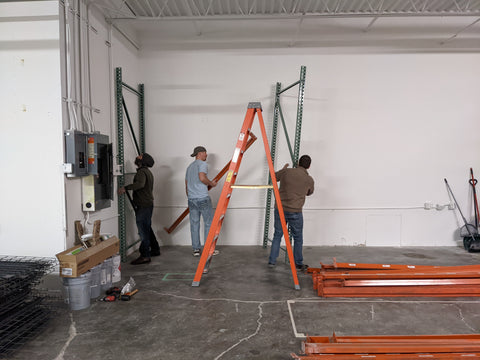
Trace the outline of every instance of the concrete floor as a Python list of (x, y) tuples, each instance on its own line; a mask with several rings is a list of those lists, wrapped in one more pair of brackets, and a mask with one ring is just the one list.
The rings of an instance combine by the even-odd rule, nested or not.
[[(389, 298), (377, 299), (319, 298), (313, 289), (310, 275), (299, 274), (300, 290), (295, 290), (289, 267), (283, 261), (283, 251), (275, 269), (267, 268), (269, 250), (258, 247), (219, 247), (221, 254), (213, 259), (209, 273), (203, 276), (199, 287), (190, 286), (199, 259), (192, 256), (190, 247), (163, 247), (161, 256), (154, 258), (151, 264), (134, 266), (122, 263), (122, 284), (133, 276), (139, 291), (130, 302), (117, 301), (113, 303), (92, 302), (90, 308), (79, 311), (60, 311), (42, 333), (14, 353), (9, 359), (102, 359), (160, 359), (164, 360), (183, 359), (290, 359), (290, 352), (299, 353), (304, 334), (326, 336), (335, 331), (337, 335), (412, 334), (467, 334), (478, 333), (480, 328), (480, 298)], [(468, 253), (460, 247), (436, 248), (305, 247), (304, 251), (305, 263), (318, 268), (319, 262), (331, 263), (334, 256), (340, 262), (386, 263), (440, 265), (461, 265), (478, 263), (480, 254)]]

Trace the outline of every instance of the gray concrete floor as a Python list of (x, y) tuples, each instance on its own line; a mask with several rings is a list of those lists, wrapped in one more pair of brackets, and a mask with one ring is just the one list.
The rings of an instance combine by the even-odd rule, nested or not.
[[(478, 333), (480, 328), (480, 298), (319, 298), (313, 290), (311, 276), (299, 273), (300, 290), (295, 290), (289, 266), (283, 262), (283, 251), (275, 269), (267, 268), (269, 250), (261, 247), (217, 246), (221, 253), (213, 259), (209, 273), (203, 276), (199, 287), (190, 286), (199, 260), (193, 257), (189, 247), (163, 247), (161, 256), (153, 258), (152, 263), (138, 266), (122, 263), (122, 284), (133, 276), (139, 291), (130, 302), (93, 302), (88, 309), (77, 311), (62, 310), (49, 323), (44, 331), (13, 354), (10, 359), (102, 359), (164, 359), (290, 359), (290, 353), (300, 353), (303, 335), (329, 336), (334, 330), (337, 335), (466, 334)], [(304, 252), (305, 263), (318, 268), (319, 262), (331, 263), (334, 256), (340, 262), (389, 263), (428, 265), (462, 265), (479, 263), (480, 254), (468, 253), (460, 247), (436, 248), (305, 247)]]

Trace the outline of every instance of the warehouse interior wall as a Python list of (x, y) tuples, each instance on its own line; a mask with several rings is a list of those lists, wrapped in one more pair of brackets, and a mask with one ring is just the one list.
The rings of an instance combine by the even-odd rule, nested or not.
[(65, 247), (65, 193), (62, 169), (63, 155), (61, 96), (59, 15), (58, 5), (56, 1), (30, 3), (0, 3), (0, 77), (1, 81), (0, 94), (0, 164), (2, 176), (0, 182), (2, 205), (0, 211), (0, 254), (12, 255), (49, 256)]
[[(121, 66), (124, 81), (132, 86), (144, 83), (146, 96), (146, 149), (157, 161), (152, 170), (155, 176), (153, 228), (162, 245), (190, 245), (188, 217), (170, 236), (164, 231), (186, 207), (184, 180), (185, 169), (192, 160), (189, 154), (196, 145), (205, 145), (208, 151), (209, 177), (213, 177), (230, 160), (249, 101), (261, 101), (268, 135), (272, 128), (275, 84), (289, 85), (298, 80), (301, 66), (307, 67), (300, 153), (311, 155), (313, 162), (309, 171), (315, 180), (315, 193), (307, 199), (304, 209), (304, 241), (306, 245), (394, 246), (456, 246), (460, 240), (458, 230), (463, 224), (458, 212), (447, 208), (452, 203), (442, 179), (447, 178), (466, 216), (473, 221), (469, 168), (479, 164), (480, 156), (476, 150), (480, 134), (480, 110), (477, 99), (480, 55), (474, 51), (393, 51), (385, 40), (375, 47), (357, 47), (355, 43), (340, 47), (312, 38), (311, 47), (281, 46), (274, 42), (266, 49), (256, 42), (236, 44), (229, 32), (222, 43), (209, 46), (200, 42), (165, 44), (168, 31), (158, 32), (158, 38), (127, 38), (105, 20), (97, 8), (82, 1), (67, 1), (68, 11), (58, 1), (0, 3), (0, 73), (2, 78), (0, 136), (1, 193), (3, 205), (0, 211), (0, 254), (51, 256), (74, 244), (74, 220), (81, 220), (89, 232), (95, 219), (102, 219), (102, 232), (118, 234), (117, 194), (108, 209), (90, 213), (82, 212), (82, 179), (67, 178), (62, 169), (64, 158), (63, 131), (71, 128), (66, 79), (65, 19), (88, 35), (91, 99), (86, 102), (96, 130), (109, 136), (113, 144), (114, 158), (118, 154), (114, 94), (114, 69)], [(265, 190), (234, 190), (219, 241), (219, 245), (262, 245), (265, 211)], [(243, 157), (237, 184), (266, 184), (268, 170), (259, 127), (256, 119), (252, 131), (259, 138)], [(282, 95), (282, 104), (290, 140), (295, 130), (298, 89), (294, 88)], [(125, 140), (125, 170), (127, 184), (133, 179), (136, 150), (127, 134)], [(276, 169), (291, 162), (283, 131), (279, 126)], [(127, 237), (130, 242), (137, 237), (133, 211), (127, 206)], [(82, 90), (76, 81), (70, 95), (81, 117)], [(138, 125), (134, 96), (125, 92), (125, 100), (130, 109), (134, 126)], [(77, 43), (71, 51), (72, 58), (86, 60)], [(210, 192), (215, 205), (220, 194), (221, 184)], [(73, 76), (82, 79), (79, 63), (73, 62)], [(425, 203), (432, 203), (433, 209), (425, 209)], [(88, 126), (80, 119), (78, 127)]]
[[(104, 19), (97, 9), (78, 1), (65, 1), (68, 9), (65, 13), (64, 2), (52, 1), (29, 1), (0, 3), (0, 76), (2, 80), (0, 116), (0, 164), (2, 169), (1, 196), (3, 205), (0, 214), (0, 254), (34, 256), (52, 256), (72, 246), (75, 240), (74, 220), (81, 220), (87, 232), (92, 232), (93, 220), (102, 219), (102, 233), (118, 233), (118, 214), (116, 196), (110, 207), (90, 214), (82, 212), (82, 178), (67, 178), (63, 171), (64, 155), (64, 131), (73, 127), (86, 132), (85, 109), (91, 108), (95, 131), (108, 135), (116, 153), (116, 124), (114, 100), (114, 81), (113, 68), (120, 67), (124, 68), (125, 81), (138, 82), (137, 67), (137, 50)], [(87, 32), (89, 36), (90, 61), (86, 61), (85, 54), (80, 52), (80, 37), (86, 44)], [(91, 104), (80, 88), (80, 82), (87, 83), (91, 79)], [(70, 55), (72, 86), (67, 87), (67, 62), (66, 58), (68, 51)], [(65, 26), (67, 17), (70, 25), (71, 39), (69, 50), (66, 49), (66, 33)], [(90, 77), (80, 71), (82, 61), (90, 64)], [(71, 117), (72, 107), (77, 115), (77, 125), (73, 125)], [(132, 221), (128, 228), (135, 229)]]
[[(115, 67), (122, 67), (123, 81), (130, 84), (138, 82), (138, 70), (137, 49), (122, 36), (114, 27), (107, 23), (96, 7), (92, 6), (87, 7), (83, 1), (73, 1), (68, 5), (76, 12), (78, 8), (82, 13), (81, 19), (69, 12), (71, 25), (80, 33), (79, 27), (82, 26), (85, 34), (88, 28), (89, 37), (81, 52), (77, 43), (72, 52), (72, 56), (75, 60), (88, 51), (88, 55), (83, 60), (89, 59), (89, 76), (82, 77), (79, 73), (76, 85), (81, 81), (85, 84), (90, 78), (91, 86), (91, 104), (86, 100), (81, 101), (95, 109), (91, 114), (95, 131), (109, 136), (109, 141), (113, 143), (114, 164), (117, 164), (118, 145), (117, 138), (117, 126), (115, 96)], [(82, 182), (85, 178), (65, 178), (67, 211), (67, 247), (71, 247), (75, 239), (75, 221), (80, 220), (84, 228), (85, 233), (91, 233), (93, 229), (94, 220), (101, 220), (101, 233), (118, 235), (118, 205), (116, 192), (110, 207), (96, 211), (89, 212), (83, 211), (82, 202)], [(137, 238), (133, 210), (127, 206), (127, 223), (128, 237)], [(124, 140), (126, 144), (125, 157), (129, 159), (136, 157), (133, 148), (128, 145), (132, 143), (127, 135)], [(125, 93), (125, 100), (128, 105), (133, 107), (132, 101), (129, 95)], [(133, 111), (132, 118), (133, 125), (138, 125), (138, 118)], [(64, 110), (64, 119), (68, 119), (69, 113)], [(89, 131), (84, 121), (82, 130)], [(81, 97), (81, 92), (78, 88), (75, 95)], [(65, 82), (62, 90), (66, 93), (67, 86)], [(68, 121), (64, 125), (64, 130), (69, 128)], [(131, 160), (125, 162), (127, 167)], [(116, 185), (116, 177), (113, 181)]]
[[(312, 158), (310, 173), (316, 181), (315, 193), (307, 198), (304, 210), (304, 243), (308, 245), (419, 246), (455, 246), (460, 239), (457, 230), (462, 224), (456, 212), (447, 209), (451, 201), (443, 179), (447, 178), (466, 214), (470, 217), (472, 207), (469, 172), (480, 160), (476, 147), (480, 139), (479, 123), (480, 109), (476, 99), (479, 54), (427, 53), (383, 53), (361, 50), (350, 53), (333, 49), (188, 49), (161, 50), (153, 44), (141, 52), (141, 66), (147, 94), (147, 145), (152, 154), (157, 155), (154, 223), (158, 229), (170, 225), (185, 207), (184, 172), (191, 160), (189, 155), (195, 145), (205, 145), (208, 151), (209, 174), (212, 178), (231, 158), (249, 101), (261, 101), (263, 108), (263, 118), (271, 129), (275, 82), (288, 86), (298, 80), (301, 65), (307, 68), (300, 154), (309, 154)], [(232, 196), (218, 244), (259, 245), (263, 240), (265, 190), (236, 190)], [(236, 184), (267, 184), (267, 168), (261, 137), (245, 154)], [(294, 136), (298, 90), (292, 89), (281, 98), (290, 138)], [(173, 233), (161, 235), (163, 243), (188, 245), (190, 241), (188, 220)], [(291, 162), (283, 132), (279, 130), (277, 169)], [(425, 201), (440, 205), (441, 210), (424, 210)], [(211, 193), (215, 204), (221, 189), (215, 188)], [(252, 130), (257, 136), (261, 135), (257, 124)]]

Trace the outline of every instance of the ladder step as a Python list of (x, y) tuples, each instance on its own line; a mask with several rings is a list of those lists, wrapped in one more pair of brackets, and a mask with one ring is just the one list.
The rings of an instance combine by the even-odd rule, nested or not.
[(231, 188), (248, 189), (266, 189), (273, 188), (273, 185), (231, 185)]

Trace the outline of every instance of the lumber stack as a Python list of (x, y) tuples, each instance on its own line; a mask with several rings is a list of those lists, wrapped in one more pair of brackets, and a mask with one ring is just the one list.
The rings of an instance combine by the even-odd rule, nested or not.
[(351, 360), (358, 359), (381, 360), (445, 359), (454, 360), (476, 359), (480, 358), (480, 335), (474, 334), (450, 335), (384, 336), (336, 336), (334, 333), (332, 337), (309, 336), (302, 344), (303, 355), (290, 354), (294, 359), (305, 360), (317, 360), (321, 359), (338, 360)]
[(313, 287), (321, 297), (465, 297), (480, 296), (480, 265), (450, 266), (439, 266), (417, 265), (338, 263), (334, 260), (333, 264), (321, 264), (321, 268), (309, 268), (308, 273), (312, 275)]

